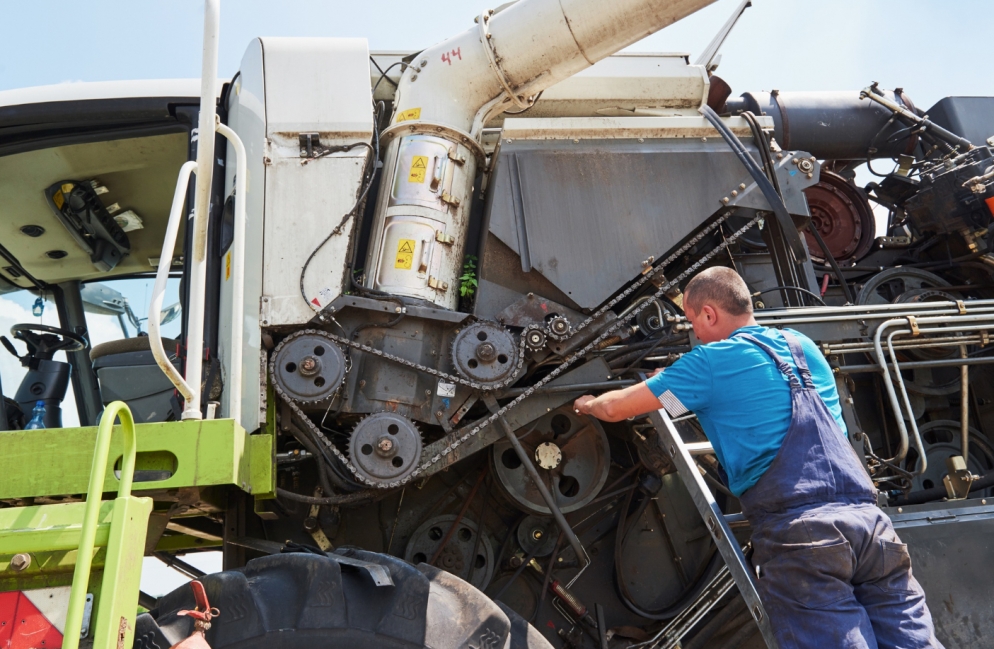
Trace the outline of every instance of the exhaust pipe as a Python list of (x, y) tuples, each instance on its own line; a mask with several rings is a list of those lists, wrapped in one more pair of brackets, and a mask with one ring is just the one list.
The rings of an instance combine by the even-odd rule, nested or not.
[(530, 108), (541, 91), (715, 1), (707, 0), (521, 0), (497, 13), (489, 11), (478, 17), (476, 26), (419, 54), (405, 71), (398, 87), (392, 124), (381, 136), (384, 158), (383, 181), (378, 198), (366, 266), (365, 286), (385, 293), (422, 299), (448, 309), (456, 309), (474, 179), (486, 160), (478, 140), (485, 122), (501, 112)]

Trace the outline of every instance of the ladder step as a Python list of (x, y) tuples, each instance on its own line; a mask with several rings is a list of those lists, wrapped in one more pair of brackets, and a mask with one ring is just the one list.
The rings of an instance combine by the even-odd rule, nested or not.
[[(85, 502), (46, 505), (0, 509), (0, 553), (37, 552), (72, 550), (79, 548)], [(105, 547), (108, 543), (114, 501), (104, 501), (100, 507), (96, 532), (95, 547)]]
[(691, 456), (707, 455), (715, 453), (711, 442), (692, 442), (683, 444)]

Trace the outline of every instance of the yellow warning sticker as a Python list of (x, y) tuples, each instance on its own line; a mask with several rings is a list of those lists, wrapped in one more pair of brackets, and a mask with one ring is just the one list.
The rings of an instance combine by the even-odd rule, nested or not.
[(401, 239), (398, 244), (397, 251), (395, 258), (395, 268), (408, 270), (412, 269), (415, 246), (416, 241), (407, 239)]
[(420, 119), (421, 109), (420, 107), (416, 107), (405, 110), (398, 113), (395, 123), (418, 120)]
[(65, 202), (63, 191), (59, 190), (60, 191), (56, 191), (52, 197), (53, 201), (58, 209), (61, 210)]
[(231, 264), (232, 254), (230, 250), (225, 256), (225, 281), (229, 281), (231, 274)]
[(426, 173), (428, 162), (428, 156), (413, 156), (409, 172), (409, 182), (416, 183), (424, 183), (426, 178)]

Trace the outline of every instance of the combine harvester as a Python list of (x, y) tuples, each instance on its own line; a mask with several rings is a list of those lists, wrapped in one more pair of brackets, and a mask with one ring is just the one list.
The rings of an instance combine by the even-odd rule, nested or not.
[[(363, 39), (261, 38), (251, 42), (232, 81), (216, 84), (219, 7), (206, 0), (202, 81), (76, 84), (0, 92), (0, 286), (55, 300), (61, 327), (17, 323), (10, 332), (28, 351), (0, 338), (28, 371), (16, 392), (5, 375), (0, 425), (0, 647), (254, 647), (774, 647), (771, 627), (749, 575), (749, 530), (695, 419), (665, 415), (605, 425), (569, 407), (578, 395), (629, 385), (695, 345), (682, 311), (681, 287), (702, 267), (730, 265), (747, 278), (761, 324), (797, 328), (817, 341), (836, 373), (850, 438), (912, 555), (943, 642), (951, 649), (988, 647), (994, 630), (988, 591), (994, 575), (994, 356), (989, 354), (994, 317), (992, 98), (946, 98), (923, 113), (901, 89), (806, 93), (748, 92), (737, 97), (714, 72), (720, 45), (749, 2), (742, 4), (697, 62), (677, 54), (617, 54), (621, 49), (709, 4), (706, 0), (522, 0), (482, 14), (466, 32), (411, 55), (369, 52)], [(153, 554), (198, 580), (158, 599), (139, 593), (140, 558)], [(124, 282), (150, 282), (155, 277), (145, 336), (142, 323), (121, 291)], [(178, 555), (221, 548), (225, 572), (203, 576)], [(121, 339), (90, 346), (97, 317), (121, 319)], [(70, 388), (83, 428), (62, 427), (61, 410)], [(169, 278), (180, 278), (179, 304), (163, 309)], [(855, 170), (868, 162), (877, 176), (863, 188), (854, 183)], [(174, 340), (162, 334), (170, 318), (182, 323)], [(886, 214), (886, 235), (877, 237), (875, 215)]]

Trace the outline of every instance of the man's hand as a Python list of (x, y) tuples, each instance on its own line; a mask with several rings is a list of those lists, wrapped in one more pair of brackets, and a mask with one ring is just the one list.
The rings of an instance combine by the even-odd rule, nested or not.
[(577, 414), (590, 415), (601, 420), (611, 422), (620, 421), (647, 413), (660, 408), (660, 403), (644, 383), (640, 383), (620, 390), (611, 391), (596, 397), (585, 395), (578, 398), (574, 403), (574, 409)]
[(591, 395), (584, 395), (575, 400), (574, 405), (574, 411), (578, 414), (588, 415), (592, 414), (589, 407), (590, 403), (595, 400), (595, 397)]

